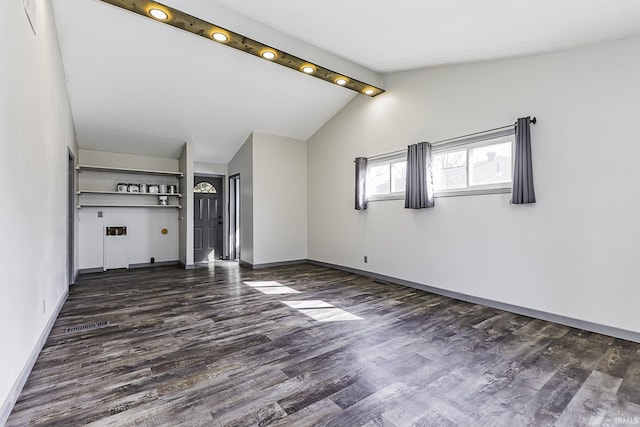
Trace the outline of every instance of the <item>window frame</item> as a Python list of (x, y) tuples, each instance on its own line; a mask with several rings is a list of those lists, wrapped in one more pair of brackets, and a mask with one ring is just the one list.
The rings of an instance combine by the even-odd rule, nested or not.
[(378, 156), (373, 159), (369, 159), (367, 166), (367, 182), (369, 178), (369, 167), (375, 166), (388, 165), (389, 169), (389, 193), (376, 195), (370, 195), (366, 192), (366, 199), (368, 202), (386, 200), (404, 200), (405, 195), (405, 191), (397, 192), (391, 192), (393, 184), (392, 183), (392, 164), (400, 162), (406, 162), (406, 151), (382, 156)]
[[(214, 185), (207, 181), (201, 181), (193, 185), (193, 194), (218, 194), (217, 189)], [(201, 186), (203, 186), (203, 184), (207, 184), (209, 189), (211, 188), (215, 191), (195, 191)]]
[[(438, 154), (465, 150), (467, 165), (466, 182), (467, 186), (463, 188), (435, 191), (434, 198), (492, 194), (508, 194), (512, 192), (515, 151), (515, 127), (511, 128), (453, 140), (449, 142), (432, 144), (432, 157)], [(508, 139), (511, 143), (512, 156), (510, 168), (510, 182), (503, 183), (469, 186), (470, 175), (469, 170), (472, 165), (470, 157), (471, 149), (507, 142)], [(374, 157), (369, 159), (367, 167), (367, 180), (370, 166), (388, 165), (390, 174), (392, 164), (401, 161), (406, 161), (407, 154), (405, 150)], [(404, 200), (406, 191), (391, 193), (391, 175), (390, 176), (389, 194), (373, 195), (366, 194), (366, 201), (373, 202), (387, 200)], [(504, 141), (495, 141), (503, 138)]]
[[(458, 188), (446, 190), (435, 190), (434, 195), (435, 198), (475, 195), (511, 193), (513, 182), (513, 165), (515, 154), (515, 128), (483, 134), (483, 135), (460, 139), (447, 143), (440, 144), (432, 146), (432, 157), (438, 154), (444, 154), (450, 152), (466, 150), (466, 186), (463, 188)], [(511, 142), (511, 164), (509, 170), (510, 178), (510, 182), (480, 185), (470, 185), (470, 171), (472, 166), (471, 157), (471, 153), (473, 149), (499, 144), (505, 142)]]

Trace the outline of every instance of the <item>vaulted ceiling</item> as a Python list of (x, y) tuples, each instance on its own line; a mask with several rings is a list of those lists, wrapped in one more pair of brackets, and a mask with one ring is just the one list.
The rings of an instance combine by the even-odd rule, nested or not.
[[(226, 164), (253, 130), (306, 140), (358, 94), (354, 92), (96, 0), (75, 1), (53, 0), (64, 66), (78, 140), (81, 148), (137, 154), (176, 157), (184, 141), (193, 142), (196, 160)], [(384, 73), (454, 63), (477, 61), (547, 52), (640, 34), (640, 3), (636, 0), (483, 0), (408, 0), (397, 2), (367, 0), (307, 2), (296, 0), (165, 0), (165, 4), (352, 77), (384, 87)]]

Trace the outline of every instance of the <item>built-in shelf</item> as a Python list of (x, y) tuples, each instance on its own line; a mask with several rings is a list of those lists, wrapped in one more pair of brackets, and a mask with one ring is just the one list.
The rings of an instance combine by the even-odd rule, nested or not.
[(98, 171), (105, 172), (128, 173), (136, 174), (159, 175), (179, 177), (183, 177), (183, 172), (169, 171), (153, 170), (137, 169), (129, 168), (111, 167), (88, 165), (77, 165), (76, 168), (79, 172), (86, 171)]
[(182, 193), (166, 193), (132, 192), (121, 192), (115, 191), (93, 190), (80, 190), (76, 192), (78, 195), (85, 194), (106, 194), (123, 195), (146, 196), (169, 196), (182, 197)]
[(83, 207), (101, 207), (108, 208), (106, 207), (113, 208), (182, 208), (182, 205), (160, 205), (138, 204), (114, 204), (94, 203), (96, 204), (90, 203), (84, 203), (77, 205), (78, 210)]
[[(182, 208), (178, 200), (183, 194), (176, 193), (122, 192), (115, 190), (115, 183), (110, 183), (114, 186), (114, 190), (84, 189), (77, 190), (76, 193), (80, 199), (77, 204), (78, 209), (83, 207), (102, 208)], [(79, 164), (76, 168), (80, 172), (84, 171), (105, 172), (117, 174), (137, 174), (141, 175), (170, 177), (172, 181), (178, 185), (177, 178), (183, 177), (183, 172), (156, 170), (115, 167), (111, 167)], [(156, 204), (150, 204), (152, 200), (149, 196), (161, 196), (176, 199), (170, 199), (175, 203), (166, 205)], [(122, 199), (118, 200), (116, 196), (137, 196), (137, 198), (129, 198), (133, 203), (124, 202)], [(105, 188), (108, 181), (104, 175), (103, 181), (98, 187)], [(83, 179), (81, 176), (81, 183)]]

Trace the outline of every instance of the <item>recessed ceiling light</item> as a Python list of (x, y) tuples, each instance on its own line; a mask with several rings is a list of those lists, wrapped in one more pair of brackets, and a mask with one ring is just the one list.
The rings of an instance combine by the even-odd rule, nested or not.
[(122, 9), (172, 26), (176, 28), (241, 51), (270, 61), (298, 72), (303, 72), (311, 76), (340, 86), (368, 96), (373, 97), (385, 92), (383, 89), (344, 74), (328, 69), (317, 63), (296, 56), (238, 33), (228, 30), (224, 27), (207, 21), (172, 7), (158, 3), (159, 0), (144, 1), (138, 0), (100, 0), (100, 1)]
[(220, 32), (214, 32), (212, 35), (213, 39), (220, 42), (224, 42), (228, 41), (229, 37), (225, 34)]
[(168, 19), (168, 15), (165, 11), (158, 9), (149, 9), (149, 14), (154, 18), (160, 20), (166, 20)]

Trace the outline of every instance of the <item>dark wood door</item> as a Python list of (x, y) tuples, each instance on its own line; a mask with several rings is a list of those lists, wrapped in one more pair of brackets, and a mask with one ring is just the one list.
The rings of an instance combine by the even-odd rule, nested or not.
[(194, 190), (194, 262), (198, 263), (212, 261), (223, 257), (223, 225), (222, 180), (219, 178), (196, 178)]

